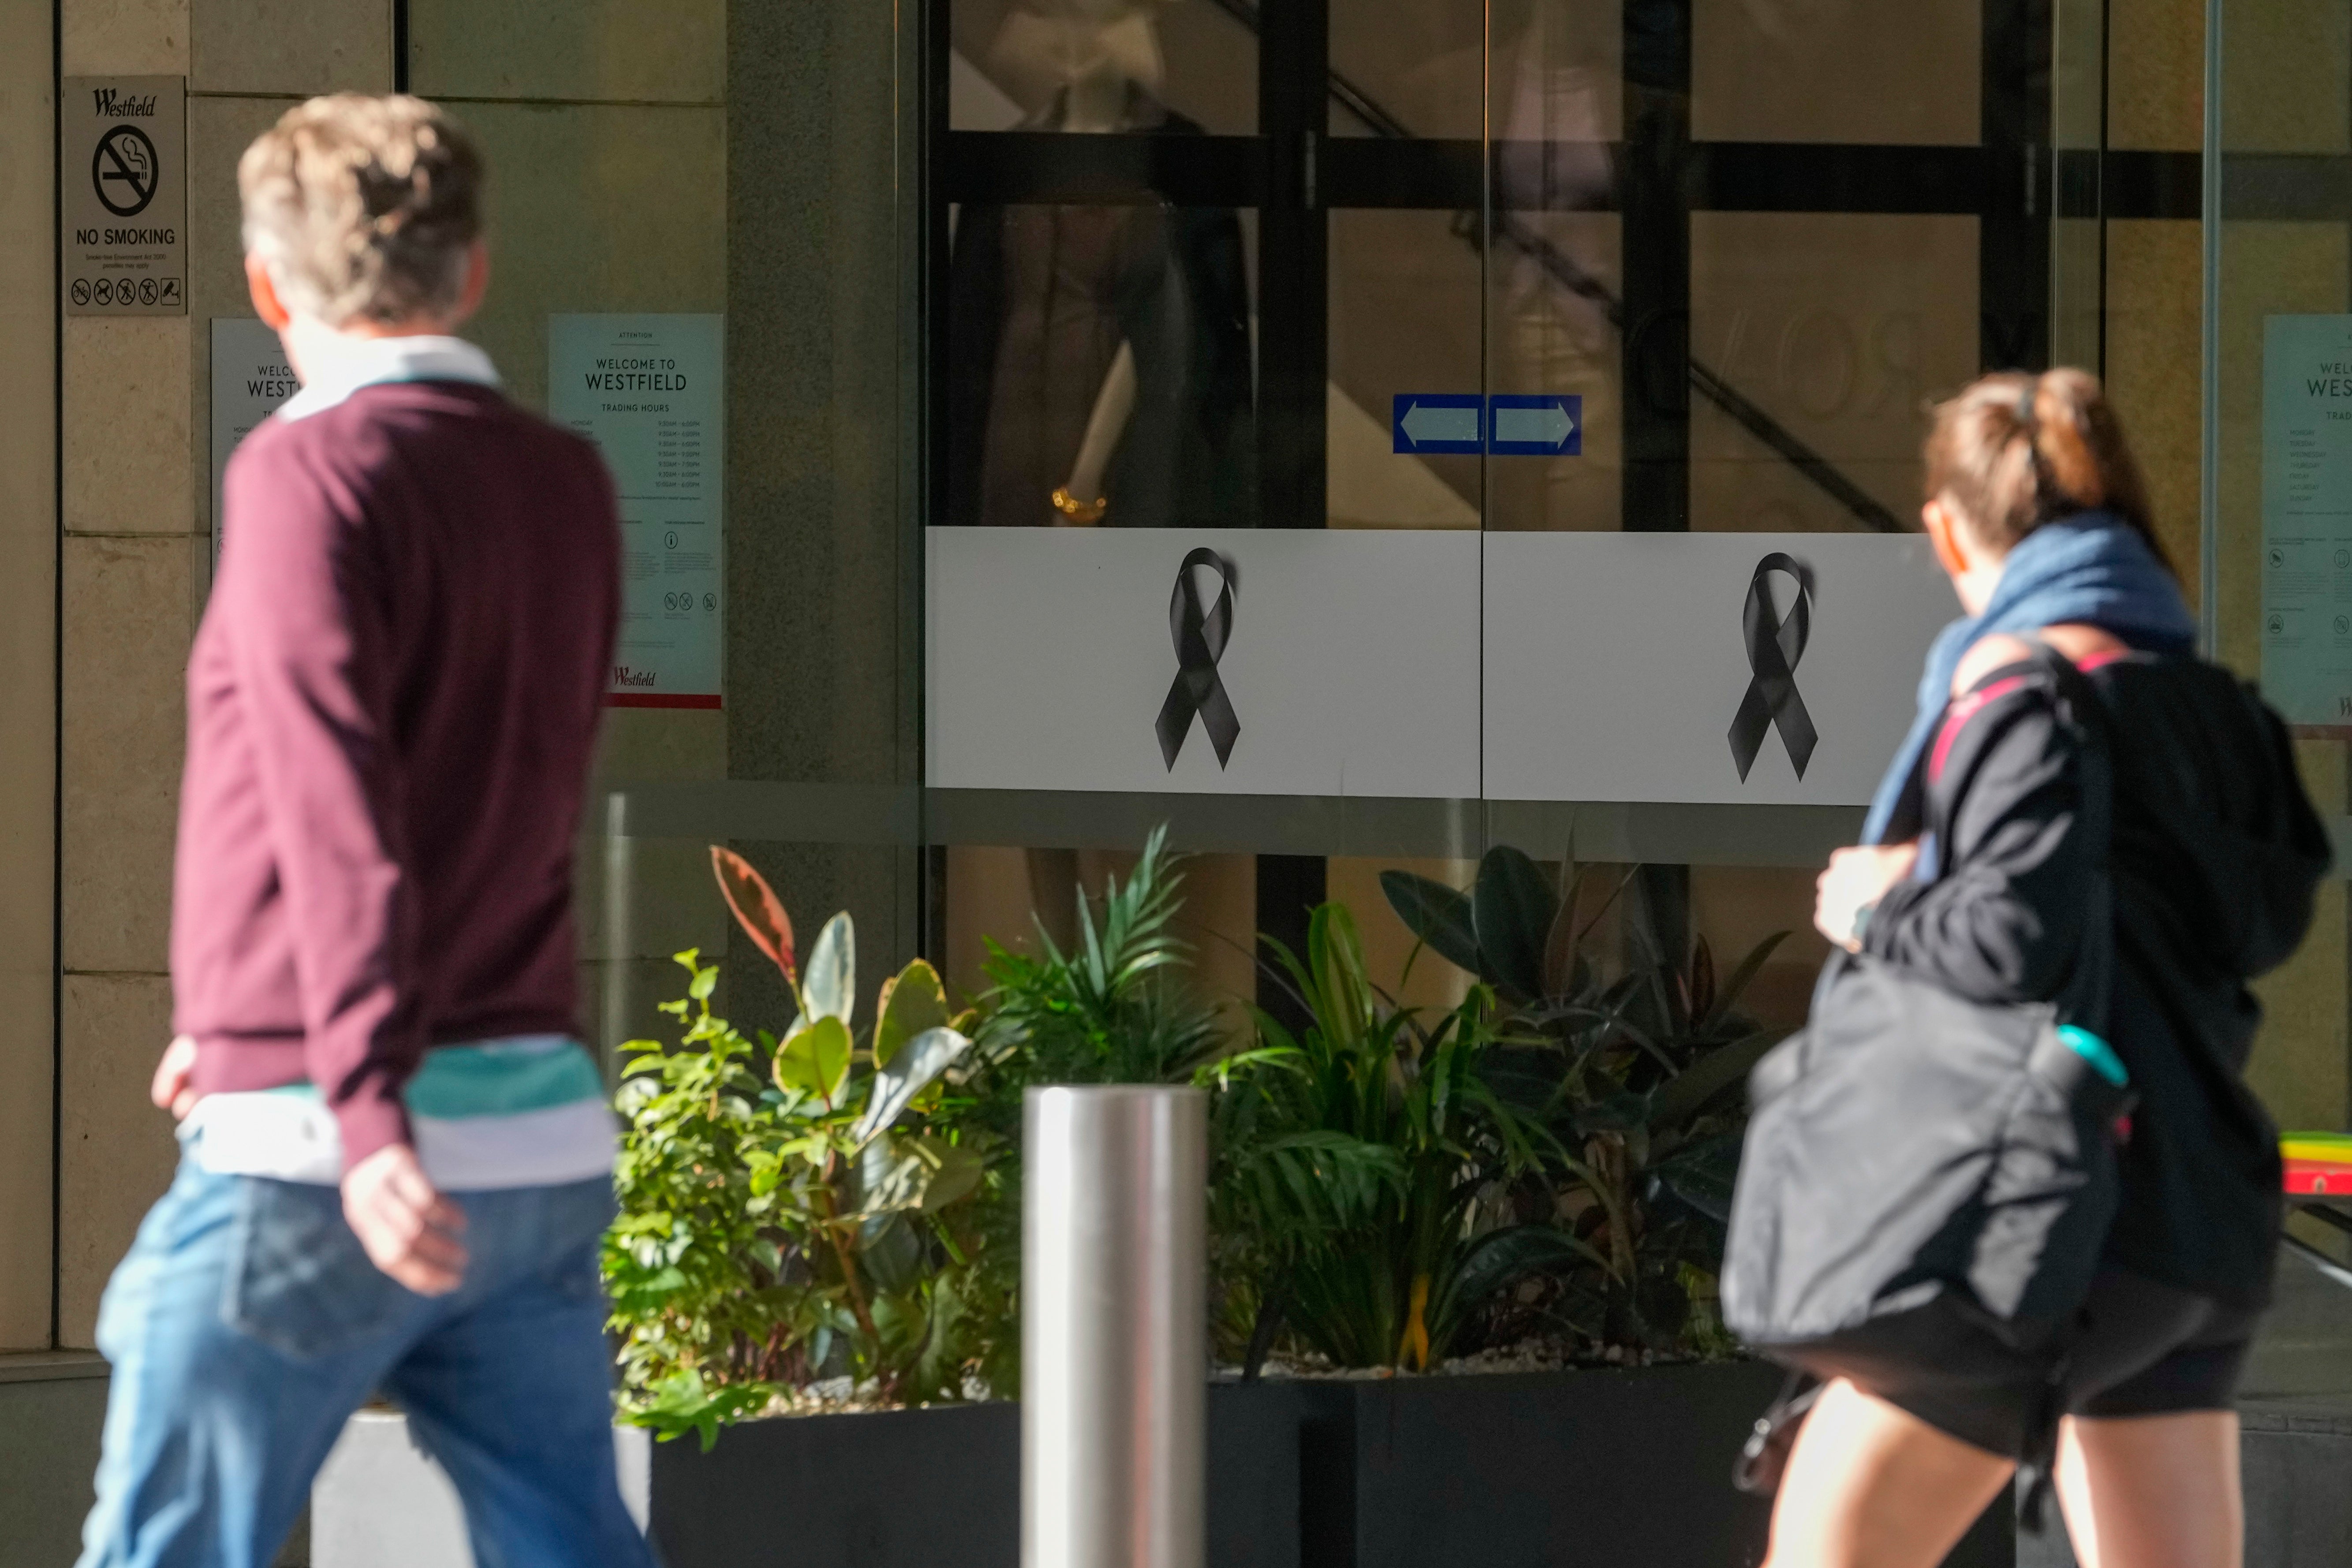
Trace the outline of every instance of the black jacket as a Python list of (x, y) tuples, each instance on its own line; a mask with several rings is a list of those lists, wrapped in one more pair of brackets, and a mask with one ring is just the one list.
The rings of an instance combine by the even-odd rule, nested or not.
[[(2238, 1306), (2265, 1301), (2282, 1210), (2277, 1131), (2242, 1078), (2262, 1013), (2245, 983), (2291, 956), (2310, 924), (2315, 887), (2330, 864), (2327, 839), (2302, 787), (2286, 732), (2272, 712), (2224, 669), (2194, 659), (2131, 655), (2087, 668), (2109, 711), (2115, 761), (2114, 900), (2117, 962), (2106, 1032), (2141, 1097), (2122, 1156), (2123, 1204), (2107, 1247), (2117, 1267)], [(1927, 879), (1902, 883), (1880, 900), (1864, 931), (1864, 948), (1978, 1002), (2052, 1000), (2064, 988), (2083, 931), (2086, 848), (2077, 834), (2077, 756), (2057, 717), (2048, 676), (2024, 663), (1991, 672), (1950, 707), (1893, 837), (1918, 831)]]

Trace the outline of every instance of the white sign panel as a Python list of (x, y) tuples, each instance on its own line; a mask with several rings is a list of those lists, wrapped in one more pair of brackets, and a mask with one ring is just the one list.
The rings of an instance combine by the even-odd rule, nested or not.
[(1923, 537), (1806, 533), (1496, 533), (1486, 535), (1485, 791), (1500, 799), (1864, 805), (1909, 725), (1927, 647), (1959, 609)]
[(113, 76), (65, 78), (59, 84), (59, 285), (67, 315), (184, 315), (186, 311), (185, 218), (187, 194), (185, 81), (182, 77)]
[(2262, 681), (2263, 694), (2292, 725), (2352, 725), (2352, 315), (2273, 315), (2264, 322)]
[(938, 787), (1462, 798), (1478, 795), (1479, 535), (1474, 531), (932, 528), (928, 532), (928, 783)]
[(277, 333), (256, 318), (215, 318), (211, 322), (211, 437), (213, 559), (216, 572), (226, 529), (222, 495), (225, 468), (238, 443), (300, 387)]
[(723, 317), (716, 314), (553, 314), (549, 317), (549, 416), (595, 442), (611, 469), (618, 494), (624, 537), (624, 607), (608, 701), (616, 706), (714, 708), (721, 707), (723, 630)]

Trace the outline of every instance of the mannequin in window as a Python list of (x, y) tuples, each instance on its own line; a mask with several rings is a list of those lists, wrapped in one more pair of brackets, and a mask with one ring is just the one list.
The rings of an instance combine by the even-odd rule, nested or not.
[[(1249, 298), (1239, 220), (1229, 208), (1183, 208), (1150, 202), (1106, 205), (966, 205), (959, 216), (949, 284), (949, 521), (993, 526), (1233, 526), (1255, 511)], [(1199, 134), (1201, 128), (1159, 100), (1162, 65), (1152, 16), (1163, 0), (1018, 0), (985, 57), (990, 78), (1033, 110), (1020, 129), (1073, 133)]]

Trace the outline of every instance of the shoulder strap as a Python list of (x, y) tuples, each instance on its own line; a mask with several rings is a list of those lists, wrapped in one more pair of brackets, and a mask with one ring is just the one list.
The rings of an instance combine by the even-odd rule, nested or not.
[(2036, 639), (2035, 665), (2052, 680), (2065, 721), (2079, 748), (2080, 821), (2076, 830), (2087, 837), (2089, 867), (2083, 936), (2074, 973), (2058, 1002), (2063, 1019), (2105, 1037), (2116, 950), (2111, 858), (2114, 812), (2115, 746), (2111, 715), (2098, 691), (2076, 667), (2052, 647)]

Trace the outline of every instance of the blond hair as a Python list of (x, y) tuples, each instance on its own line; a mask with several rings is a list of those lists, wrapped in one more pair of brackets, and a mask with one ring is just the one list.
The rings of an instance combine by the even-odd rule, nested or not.
[(2060, 368), (2038, 374), (2011, 372), (1985, 375), (1931, 411), (1932, 426), (1925, 446), (1926, 495), (1954, 505), (1983, 543), (2004, 553), (2041, 524), (2084, 511), (2105, 510), (2135, 528), (2168, 570), (2174, 570), (2155, 533), (2146, 484), (2118, 421), (2097, 378), (2080, 369)]
[(333, 327), (357, 318), (389, 325), (454, 310), (463, 296), (468, 250), (479, 235), (483, 161), (464, 128), (440, 109), (414, 96), (345, 93), (312, 99), (289, 110), (248, 147), (238, 163), (245, 249), (263, 259), (285, 304)]

